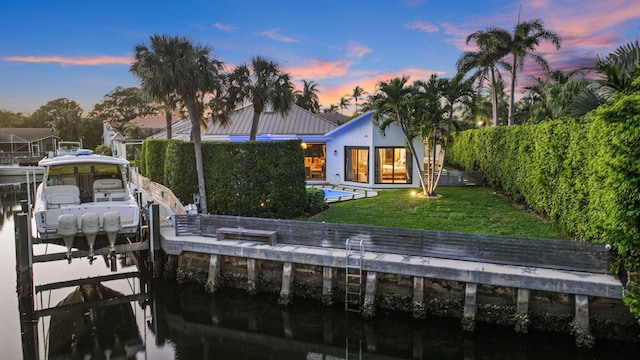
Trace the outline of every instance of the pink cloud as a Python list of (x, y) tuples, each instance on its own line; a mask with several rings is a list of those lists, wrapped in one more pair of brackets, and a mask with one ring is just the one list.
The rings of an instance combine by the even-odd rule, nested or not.
[(404, 24), (405, 28), (413, 30), (418, 30), (422, 32), (426, 32), (429, 33), (433, 32), (437, 32), (439, 31), (439, 27), (429, 22), (424, 22), (419, 20), (408, 23)]
[(317, 79), (341, 77), (346, 75), (351, 64), (352, 63), (346, 60), (336, 61), (332, 61), (312, 60), (299, 67), (287, 67), (283, 70), (290, 74), (291, 74), (294, 79)]
[(350, 57), (361, 58), (368, 53), (372, 53), (373, 52), (370, 48), (365, 45), (359, 43), (353, 42), (349, 42), (347, 52), (347, 56)]
[(229, 24), (223, 24), (218, 22), (218, 23), (213, 24), (213, 28), (214, 27), (219, 30), (227, 32), (229, 32), (233, 31), (237, 29), (237, 26)]
[(280, 34), (280, 30), (281, 29), (278, 28), (274, 29), (261, 32), (261, 34), (273, 40), (281, 42), (285, 42), (289, 43), (294, 42), (299, 42), (296, 39), (282, 35)]
[(68, 58), (57, 56), (26, 56), (22, 57), (18, 56), (13, 56), (2, 58), (6, 61), (32, 63), (59, 63), (63, 65), (95, 66), (109, 64), (116, 64), (129, 65), (132, 63), (132, 59), (128, 57), (119, 57), (105, 56), (82, 58)]

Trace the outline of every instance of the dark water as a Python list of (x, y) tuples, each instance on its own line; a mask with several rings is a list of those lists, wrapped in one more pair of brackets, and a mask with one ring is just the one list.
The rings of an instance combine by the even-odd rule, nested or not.
[[(142, 278), (128, 258), (118, 259), (118, 271), (114, 273), (102, 258), (89, 265), (85, 259), (75, 259), (70, 265), (65, 261), (34, 264), (34, 284), (39, 289), (50, 285), (56, 289), (39, 291), (34, 298), (35, 309), (40, 311), (37, 323), (23, 322), (23, 329), (33, 329), (33, 335), (21, 337), (21, 319), (16, 284), (13, 213), (19, 210), (16, 200), (23, 196), (13, 196), (4, 192), (1, 197), (0, 234), (0, 304), (3, 310), (1, 315), (0, 346), (2, 359), (20, 359), (36, 353), (38, 358), (125, 359), (454, 359), (640, 359), (639, 347), (598, 341), (591, 350), (577, 350), (572, 336), (543, 333), (519, 335), (509, 328), (477, 324), (477, 331), (473, 333), (462, 332), (459, 320), (432, 317), (425, 320), (414, 320), (407, 314), (379, 310), (375, 319), (365, 322), (358, 316), (347, 316), (341, 306), (325, 307), (316, 302), (296, 299), (291, 307), (278, 307), (276, 295), (248, 296), (242, 291), (223, 289), (213, 296), (204, 293), (201, 286), (181, 286), (149, 282)], [(86, 307), (67, 305), (82, 295), (75, 282), (79, 279), (87, 283), (83, 287)], [(51, 245), (34, 247), (36, 253), (60, 252), (64, 250)], [(95, 294), (120, 299), (104, 305)], [(119, 279), (104, 278), (115, 275), (129, 278)], [(51, 285), (68, 280), (60, 286)]]

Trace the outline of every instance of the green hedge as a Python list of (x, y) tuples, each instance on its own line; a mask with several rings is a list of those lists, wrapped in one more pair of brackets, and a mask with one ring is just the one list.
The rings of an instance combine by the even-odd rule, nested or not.
[[(140, 173), (155, 182), (164, 183), (165, 163), (166, 149), (171, 140), (157, 139), (152, 141), (145, 141), (142, 148), (140, 166)], [(147, 154), (151, 154), (148, 157)]]
[[(203, 142), (202, 146), (208, 209), (210, 213), (245, 216), (281, 218), (293, 218), (304, 214), (307, 204), (306, 185), (303, 153), (298, 139), (293, 141), (226, 143)], [(160, 169), (158, 161), (149, 159), (163, 159), (163, 177), (152, 179), (169, 187), (183, 203), (191, 203), (198, 190), (193, 143), (174, 140), (145, 140), (144, 155), (147, 165), (146, 174), (151, 175), (154, 169)]]
[(622, 97), (590, 114), (583, 124), (568, 119), (528, 126), (500, 127), (466, 131), (457, 135), (447, 153), (449, 163), (466, 169), (483, 171), (488, 184), (502, 191), (515, 200), (522, 201), (535, 210), (550, 217), (569, 233), (583, 240), (614, 244), (620, 253), (626, 254), (639, 252), (640, 245), (640, 93)]

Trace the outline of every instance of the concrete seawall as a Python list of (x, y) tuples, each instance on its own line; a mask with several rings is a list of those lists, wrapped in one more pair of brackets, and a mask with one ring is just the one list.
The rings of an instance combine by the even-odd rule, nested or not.
[[(376, 308), (391, 309), (410, 312), (416, 317), (443, 316), (459, 318), (464, 329), (472, 331), (478, 321), (493, 323), (513, 327), (515, 331), (525, 333), (532, 329), (574, 334), (577, 346), (590, 347), (597, 338), (637, 343), (640, 333), (640, 327), (622, 301), (623, 287), (620, 281), (613, 275), (494, 264), (413, 256), (365, 252), (362, 255), (362, 301), (360, 309), (363, 316), (375, 316)], [(189, 236), (175, 236), (174, 227), (162, 227), (161, 232), (161, 245), (168, 258), (164, 272), (183, 282), (199, 282), (211, 293), (221, 286), (245, 289), (250, 295), (265, 292), (280, 294), (279, 303), (284, 306), (297, 297), (317, 299), (326, 305), (345, 302), (345, 250), (281, 244), (270, 245), (260, 242), (241, 240), (218, 240), (213, 237)]]

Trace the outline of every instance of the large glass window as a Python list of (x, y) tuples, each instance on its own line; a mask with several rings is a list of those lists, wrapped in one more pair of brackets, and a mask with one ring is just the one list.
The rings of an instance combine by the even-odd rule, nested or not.
[(355, 182), (368, 183), (369, 180), (368, 175), (368, 171), (369, 147), (345, 147), (345, 181), (351, 181)]
[(326, 143), (304, 143), (302, 144), (304, 155), (304, 159), (306, 175), (307, 180), (326, 180)]
[(375, 182), (378, 183), (403, 183), (401, 184), (411, 183), (411, 175), (412, 164), (410, 154), (405, 147), (381, 147), (375, 149)]

